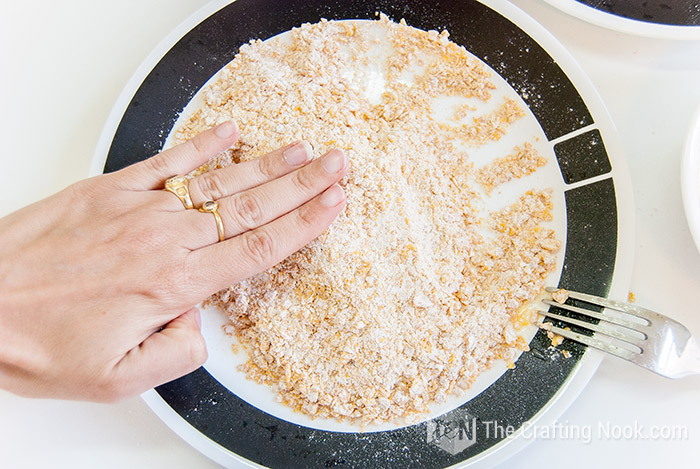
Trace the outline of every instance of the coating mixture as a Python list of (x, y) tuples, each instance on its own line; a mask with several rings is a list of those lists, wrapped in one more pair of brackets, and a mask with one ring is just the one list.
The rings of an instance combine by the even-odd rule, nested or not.
[(525, 305), (541, 291), (546, 276), (554, 269), (559, 242), (546, 223), (552, 216), (551, 192), (530, 190), (505, 209), (485, 214), (482, 202), (503, 183), (532, 173), (547, 162), (528, 141), (477, 169), (469, 159), (469, 151), (499, 139), (525, 114), (516, 100), (491, 98), (494, 86), (489, 70), (462, 47), (450, 41), (447, 32), (421, 31), (381, 15), (378, 21), (324, 21), (295, 28), (287, 36), (247, 43), (204, 93), (204, 104), (175, 134), (176, 143), (226, 119), (235, 119), (244, 134), (240, 144), (221, 155), (205, 170), (247, 160), (299, 139), (309, 140), (317, 157), (336, 146), (345, 150), (352, 164), (344, 183), (348, 207), (321, 237), (273, 268), (216, 294), (210, 300), (231, 318), (226, 332), (236, 337), (249, 356), (243, 369), (249, 378), (273, 387), (282, 402), (307, 415), (371, 423), (418, 417), (432, 403), (464, 390), (497, 359), (511, 361), (528, 345), (516, 332), (523, 324)]

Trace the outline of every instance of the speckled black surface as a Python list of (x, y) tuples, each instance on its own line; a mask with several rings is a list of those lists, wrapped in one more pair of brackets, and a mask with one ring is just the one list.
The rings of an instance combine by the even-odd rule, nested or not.
[[(561, 286), (606, 295), (612, 275), (617, 247), (617, 208), (612, 178), (586, 185), (586, 179), (601, 172), (599, 166), (588, 168), (601, 155), (589, 153), (576, 137), (569, 142), (568, 134), (595, 124), (584, 102), (559, 66), (535, 41), (505, 18), (476, 1), (364, 1), (358, 0), (318, 1), (239, 0), (206, 19), (174, 45), (143, 82), (122, 117), (108, 154), (104, 172), (114, 171), (158, 152), (182, 109), (209, 78), (233, 58), (239, 46), (252, 38), (264, 39), (305, 22), (315, 22), (320, 19), (373, 18), (378, 10), (395, 19), (405, 18), (410, 25), (424, 29), (449, 29), (452, 38), (493, 67), (524, 99), (540, 123), (548, 139), (560, 139), (558, 157), (565, 175), (573, 167), (577, 186), (566, 192), (567, 216), (567, 241)], [(443, 467), (462, 462), (492, 447), (505, 437), (489, 431), (489, 421), (517, 428), (541, 410), (561, 387), (577, 364), (585, 348), (568, 342), (562, 346), (573, 354), (568, 360), (548, 349), (549, 341), (540, 331), (515, 366), (486, 390), (459, 409), (431, 421), (391, 431), (367, 433), (340, 433), (311, 429), (280, 420), (244, 402), (219, 383), (203, 368), (157, 388), (157, 392), (183, 419), (213, 441), (247, 459), (269, 467)], [(437, 433), (476, 438), (467, 448), (447, 448), (440, 444), (462, 444), (458, 439), (435, 439)], [(463, 424), (465, 432), (460, 433), (452, 424)]]
[(678, 26), (700, 26), (700, 2), (696, 0), (576, 0), (581, 3), (602, 11), (626, 18), (651, 23)]
[(554, 151), (563, 177), (566, 183), (570, 184), (592, 178), (593, 177), (609, 173), (612, 169), (601, 134), (596, 128), (581, 134), (563, 141), (554, 145)]

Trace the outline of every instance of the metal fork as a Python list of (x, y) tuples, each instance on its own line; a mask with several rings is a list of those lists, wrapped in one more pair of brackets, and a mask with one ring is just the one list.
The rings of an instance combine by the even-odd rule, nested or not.
[[(544, 329), (629, 361), (663, 376), (675, 379), (695, 374), (700, 374), (700, 347), (685, 326), (666, 316), (638, 306), (591, 295), (547, 287), (546, 291), (555, 296), (563, 294), (569, 296), (566, 302), (554, 301), (552, 297), (545, 298), (540, 301), (551, 308), (544, 307), (538, 311), (544, 316), (592, 332), (592, 336), (548, 323), (540, 322), (539, 326)], [(579, 318), (561, 314), (551, 307), (578, 314)], [(592, 311), (596, 306), (603, 307), (601, 311)], [(570, 300), (576, 300), (577, 305), (572, 305)], [(588, 321), (597, 319), (597, 323)]]

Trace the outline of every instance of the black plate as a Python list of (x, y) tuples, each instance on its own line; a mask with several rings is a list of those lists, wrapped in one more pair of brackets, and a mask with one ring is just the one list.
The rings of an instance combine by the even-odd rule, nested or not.
[[(416, 0), (356, 0), (318, 1), (238, 0), (213, 14), (194, 27), (166, 53), (140, 85), (124, 112), (113, 138), (104, 169), (108, 173), (149, 157), (159, 151), (180, 113), (205, 82), (234, 57), (240, 46), (253, 38), (265, 39), (306, 22), (316, 23), (320, 18), (335, 19), (361, 18), (374, 19), (378, 10), (395, 19), (405, 18), (409, 25), (427, 30), (448, 28), (453, 41), (462, 45), (497, 71), (524, 99), (553, 145), (565, 183), (571, 185), (565, 193), (567, 222), (566, 251), (560, 286), (606, 297), (612, 280), (618, 246), (618, 211), (611, 164), (602, 134), (578, 91), (554, 59), (534, 39), (501, 14), (478, 1)], [(489, 388), (459, 408), (436, 419), (391, 431), (367, 433), (340, 433), (309, 428), (281, 420), (246, 403), (213, 378), (204, 368), (157, 388), (157, 393), (181, 418), (213, 442), (246, 459), (269, 467), (445, 467), (466, 461), (501, 443), (507, 433), (489, 431), (488, 422), (517, 429), (543, 409), (566, 383), (585, 351), (585, 347), (567, 342), (561, 347), (571, 353), (571, 359), (552, 359), (549, 340), (539, 331), (512, 370), (507, 371)]]

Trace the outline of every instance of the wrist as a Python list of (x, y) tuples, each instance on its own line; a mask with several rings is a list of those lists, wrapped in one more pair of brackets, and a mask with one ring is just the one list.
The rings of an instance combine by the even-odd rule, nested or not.
[(38, 377), (44, 373), (48, 361), (41, 358), (46, 356), (45, 349), (35, 338), (32, 333), (38, 326), (29, 324), (30, 321), (18, 306), (18, 295), (13, 295), (11, 291), (2, 288), (3, 283), (0, 278), (0, 335), (0, 387), (16, 394), (23, 395), (36, 395), (37, 389), (33, 389), (33, 385)]

